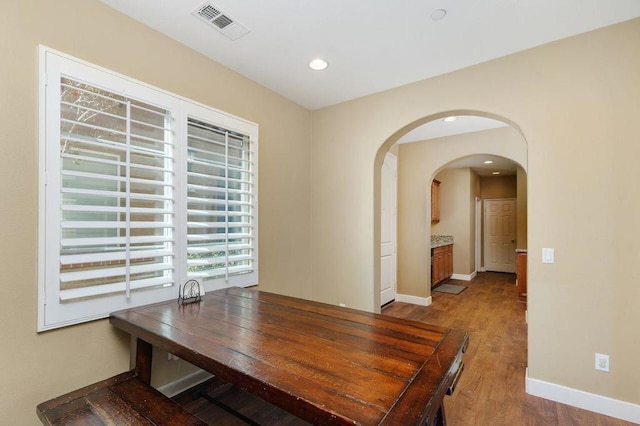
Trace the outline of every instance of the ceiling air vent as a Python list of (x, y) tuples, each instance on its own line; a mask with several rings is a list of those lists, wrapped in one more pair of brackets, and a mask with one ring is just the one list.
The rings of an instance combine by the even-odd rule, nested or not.
[(212, 4), (208, 2), (206, 2), (193, 11), (193, 14), (204, 21), (223, 34), (232, 40), (236, 40), (251, 31), (248, 28), (241, 24)]

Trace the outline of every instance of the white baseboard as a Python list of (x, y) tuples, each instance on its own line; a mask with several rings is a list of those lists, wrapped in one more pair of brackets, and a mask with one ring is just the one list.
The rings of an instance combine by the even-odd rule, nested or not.
[(431, 296), (424, 298), (425, 297), (420, 297), (409, 295), (400, 294), (396, 294), (395, 301), (413, 304), (423, 306), (427, 306), (431, 305), (432, 301), (432, 297)]
[(198, 370), (198, 371), (157, 388), (164, 396), (172, 397), (181, 393), (197, 385), (202, 383), (212, 377), (213, 375), (203, 370)]
[(477, 271), (475, 271), (471, 274), (466, 275), (462, 274), (452, 274), (451, 279), (461, 280), (470, 281), (477, 276)]
[(530, 378), (527, 369), (526, 376), (526, 392), (531, 395), (540, 397), (586, 410), (612, 417), (635, 423), (640, 425), (640, 405), (618, 400), (603, 396), (574, 389), (559, 385)]

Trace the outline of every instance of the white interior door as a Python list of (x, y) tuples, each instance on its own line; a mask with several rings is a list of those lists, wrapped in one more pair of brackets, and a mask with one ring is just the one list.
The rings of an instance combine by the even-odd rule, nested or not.
[(397, 159), (394, 155), (387, 153), (382, 167), (381, 178), (381, 287), (381, 306), (395, 299), (397, 279), (397, 245), (396, 241), (397, 201)]
[(516, 235), (516, 199), (499, 199), (497, 200), (485, 200), (484, 237), (485, 242), (484, 261), (485, 270), (489, 271), (506, 272), (515, 273), (516, 268), (515, 261)]

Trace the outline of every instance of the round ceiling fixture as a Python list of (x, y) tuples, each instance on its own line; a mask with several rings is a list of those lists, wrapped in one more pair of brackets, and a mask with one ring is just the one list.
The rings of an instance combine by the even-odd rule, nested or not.
[(498, 175), (501, 173), (499, 171), (495, 171), (491, 173), (494, 175)]
[(311, 69), (316, 71), (320, 71), (324, 70), (328, 68), (328, 62), (325, 60), (321, 58), (315, 58), (308, 63), (308, 65)]
[(451, 116), (443, 118), (443, 121), (446, 122), (453, 122), (457, 120), (457, 117), (453, 116)]
[(431, 18), (433, 21), (437, 21), (441, 20), (447, 15), (447, 11), (444, 9), (437, 9), (431, 13)]
[(484, 161), (484, 164), (493, 164), (493, 161), (491, 160), (488, 160)]

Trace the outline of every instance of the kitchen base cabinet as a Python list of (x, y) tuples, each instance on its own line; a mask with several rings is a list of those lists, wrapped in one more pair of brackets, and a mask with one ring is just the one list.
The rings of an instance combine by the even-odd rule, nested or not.
[(517, 287), (518, 300), (526, 304), (527, 298), (527, 251), (518, 251), (516, 254), (516, 267), (517, 277), (516, 281)]
[(450, 278), (453, 274), (453, 244), (432, 248), (431, 251), (431, 286), (432, 288), (438, 284)]

